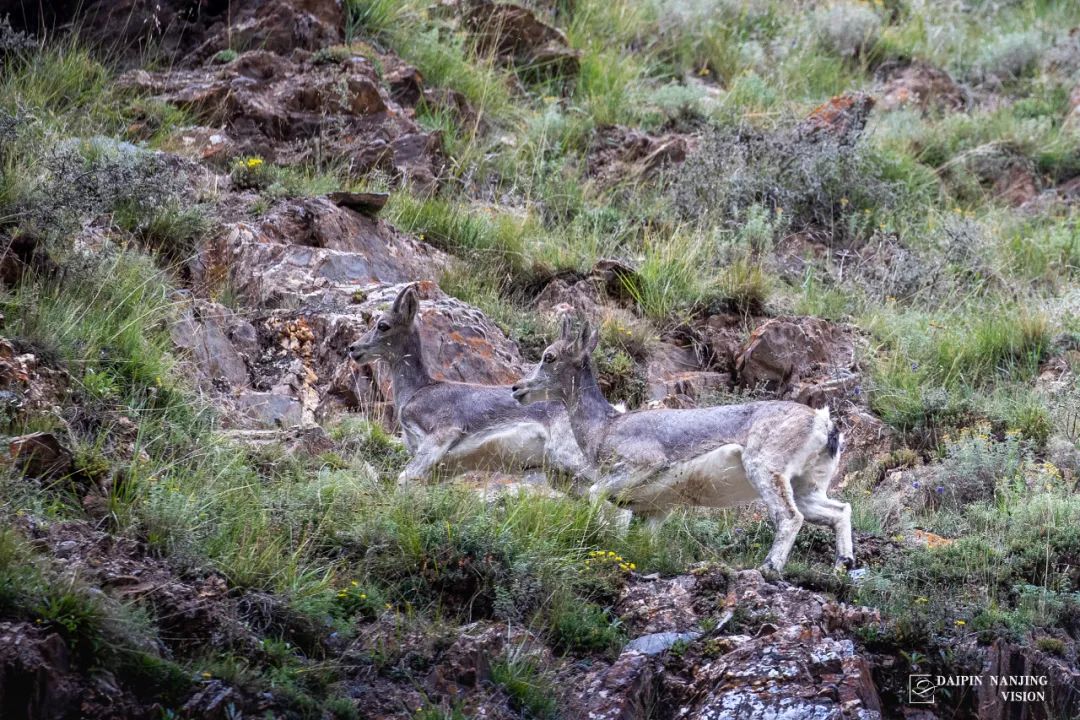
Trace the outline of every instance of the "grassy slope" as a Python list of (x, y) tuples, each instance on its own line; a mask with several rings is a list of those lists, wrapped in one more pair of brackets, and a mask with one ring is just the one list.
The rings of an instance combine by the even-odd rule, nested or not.
[[(483, 122), (468, 128), (432, 112), (422, 122), (444, 129), (455, 182), (438, 199), (395, 193), (386, 212), (391, 221), (462, 254), (485, 258), (486, 275), (442, 278), (444, 287), (487, 310), (518, 339), (545, 332), (516, 290), (552, 269), (587, 269), (598, 256), (625, 256), (641, 268), (641, 335), (651, 337), (713, 303), (728, 300), (854, 322), (872, 339), (866, 359), (869, 405), (926, 456), (940, 459), (950, 489), (977, 478), (991, 489), (977, 502), (952, 502), (930, 488), (915, 510), (902, 510), (858, 484), (848, 489), (861, 530), (886, 538), (917, 526), (965, 538), (944, 550), (899, 552), (857, 589), (824, 573), (825, 533), (805, 532), (792, 562), (793, 575), (889, 611), (893, 642), (923, 650), (933, 636), (1068, 624), (1076, 609), (1074, 561), (1080, 551), (1080, 505), (1046, 457), (1048, 443), (1077, 436), (1066, 398), (1036, 394), (1033, 380), (1055, 337), (1080, 335), (1077, 301), (1080, 248), (1074, 210), (1026, 216), (998, 205), (977, 180), (975, 158), (1003, 146), (1053, 183), (1080, 171), (1080, 136), (1065, 124), (1066, 99), (1076, 77), (1045, 66), (1047, 49), (1080, 21), (1080, 9), (1069, 3), (990, 4), (965, 11), (960, 4), (885, 3), (790, 13), (787, 3), (577, 1), (555, 19), (582, 54), (580, 75), (510, 90), (505, 69), (476, 53), (417, 2), (351, 0), (354, 36), (392, 49), (419, 67), (429, 82), (464, 92)], [(610, 652), (622, 637), (605, 608), (625, 571), (590, 554), (611, 548), (642, 571), (677, 572), (702, 559), (749, 565), (759, 561), (771, 538), (766, 524), (744, 513), (687, 514), (674, 517), (655, 537), (638, 528), (618, 540), (598, 509), (580, 501), (514, 499), (490, 510), (467, 492), (448, 487), (398, 491), (388, 482), (403, 459), (394, 443), (365, 422), (348, 422), (331, 429), (344, 451), (302, 461), (274, 451), (238, 452), (214, 433), (211, 414), (190, 402), (165, 331), (177, 278), (162, 266), (198, 242), (206, 227), (168, 187), (135, 172), (136, 187), (162, 201), (142, 204), (139, 195), (102, 192), (79, 215), (110, 215), (127, 249), (101, 262), (25, 283), (3, 297), (4, 331), (71, 371), (79, 400), (99, 421), (74, 425), (39, 416), (28, 429), (64, 428), (86, 475), (124, 478), (108, 484), (106, 527), (141, 539), (182, 567), (213, 568), (238, 589), (266, 590), (346, 637), (381, 612), (451, 621), (474, 612), (523, 622), (569, 652)], [(1005, 74), (1001, 107), (924, 117), (909, 111), (875, 115), (852, 177), (837, 175), (800, 201), (808, 208), (846, 208), (836, 229), (858, 244), (896, 236), (945, 282), (899, 297), (872, 286), (838, 288), (813, 275), (789, 284), (772, 274), (768, 251), (799, 222), (791, 206), (771, 205), (706, 164), (680, 169), (681, 196), (641, 183), (603, 189), (584, 174), (586, 152), (597, 126), (618, 123), (655, 130), (694, 126), (721, 143), (733, 127), (749, 124), (764, 132), (786, 127), (834, 93), (873, 86), (873, 67), (890, 57), (928, 60), (973, 83), (991, 73)], [(62, 263), (78, 223), (64, 212), (63, 173), (39, 170), (66, 138), (124, 137), (135, 118), (154, 129), (148, 144), (184, 119), (176, 113), (112, 90), (110, 70), (72, 45), (27, 53), (0, 75), (0, 110), (23, 119), (16, 139), (1, 149), (0, 217), (44, 235)], [(51, 583), (61, 568), (28, 552), (15, 532), (0, 532), (0, 614), (38, 620), (94, 648), (92, 663), (117, 664), (138, 655), (155, 630), (139, 607), (106, 604), (78, 582)], [(335, 667), (276, 644), (273, 662), (250, 668), (221, 648), (179, 659), (179, 669), (274, 686), (312, 715), (322, 702), (347, 717), (347, 704), (334, 700)], [(0, 517), (83, 518), (87, 512), (66, 487), (35, 488), (12, 476), (0, 480)], [(285, 172), (274, 193), (319, 192), (342, 181), (315, 172)], [(508, 661), (495, 676), (524, 695), (542, 678)], [(138, 426), (135, 448), (121, 448), (112, 439), (122, 417)], [(476, 187), (502, 205), (479, 207)], [(687, 203), (699, 195), (731, 202)]]

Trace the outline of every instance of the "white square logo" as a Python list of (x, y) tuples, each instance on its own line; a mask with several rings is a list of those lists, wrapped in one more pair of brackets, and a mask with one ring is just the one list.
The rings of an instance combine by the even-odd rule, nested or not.
[(909, 675), (909, 704), (933, 704), (935, 700), (936, 683), (931, 675)]

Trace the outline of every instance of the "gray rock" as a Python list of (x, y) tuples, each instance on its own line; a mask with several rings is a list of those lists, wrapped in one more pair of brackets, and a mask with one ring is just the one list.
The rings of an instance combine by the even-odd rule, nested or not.
[(646, 655), (656, 655), (666, 651), (678, 642), (689, 642), (702, 637), (700, 632), (691, 631), (689, 632), (661, 632), (640, 636), (629, 642), (624, 649), (639, 652)]

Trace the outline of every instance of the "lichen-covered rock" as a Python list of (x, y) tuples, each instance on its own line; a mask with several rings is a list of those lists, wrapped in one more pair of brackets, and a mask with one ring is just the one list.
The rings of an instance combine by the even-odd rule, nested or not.
[(807, 628), (791, 625), (774, 633), (745, 641), (734, 650), (699, 668), (695, 678), (696, 684), (707, 689), (702, 697), (680, 711), (680, 716), (697, 720), (721, 720), (728, 718), (759, 720), (787, 717), (803, 720), (877, 720), (882, 717), (880, 701), (866, 659), (858, 655), (851, 640), (829, 638), (818, 628)]
[[(1080, 672), (1066, 660), (1030, 646), (1020, 645), (998, 637), (988, 652), (981, 685), (978, 689), (978, 717), (982, 720), (1033, 720), (1044, 717), (1080, 717)], [(1027, 678), (1042, 679), (1046, 685), (1019, 686), (1016, 679), (1022, 682)], [(1031, 696), (1025, 700), (1011, 693), (1041, 693), (1043, 697)]]
[(254, 327), (249, 322), (222, 305), (203, 300), (193, 300), (179, 312), (179, 316), (170, 328), (170, 333), (173, 343), (188, 354), (200, 377), (208, 384), (219, 389), (245, 387), (250, 382), (246, 358), (257, 350), (257, 340)]
[(834, 97), (812, 110), (808, 115), (796, 128), (797, 133), (803, 137), (810, 139), (822, 137), (831, 137), (844, 144), (852, 144), (861, 136), (875, 102), (874, 96), (861, 92), (852, 92)]
[(727, 373), (704, 369), (709, 365), (701, 356), (701, 352), (691, 347), (680, 346), (669, 343), (661, 343), (651, 349), (646, 367), (646, 399), (652, 402), (668, 402), (688, 406), (707, 392), (725, 390), (731, 385), (731, 376)]
[(655, 701), (656, 689), (655, 674), (659, 665), (650, 656), (633, 650), (624, 651), (611, 665), (603, 664), (575, 682), (569, 704), (573, 717), (588, 718), (592, 720), (646, 720)]
[(884, 110), (892, 110), (913, 106), (924, 112), (941, 111), (955, 111), (963, 109), (967, 101), (967, 96), (963, 88), (944, 70), (922, 62), (913, 62), (891, 71), (881, 93), (880, 105)]
[(320, 62), (300, 52), (286, 57), (264, 50), (252, 50), (226, 64), (157, 73), (136, 70), (122, 77), (120, 83), (190, 112), (202, 124), (223, 129), (231, 140), (231, 153), (259, 156), (283, 164), (303, 163), (316, 156), (344, 159), (356, 175), (378, 170), (407, 181), (422, 189), (432, 189), (441, 170), (440, 145), (437, 135), (425, 131), (409, 116), (413, 113), (398, 105), (379, 76), (380, 59), (352, 53), (338, 62)]
[(662, 171), (680, 164), (685, 161), (693, 140), (687, 135), (675, 133), (653, 135), (634, 129), (617, 126), (609, 126), (598, 130), (589, 153), (587, 173), (603, 186), (612, 186), (622, 182), (637, 182), (654, 177)]
[(673, 578), (632, 584), (625, 589), (616, 607), (619, 616), (634, 635), (644, 635), (665, 632), (684, 632), (697, 628), (700, 618), (694, 606), (695, 596), (699, 584), (697, 578), (691, 575), (681, 575)]
[(70, 378), (66, 372), (43, 364), (35, 354), (21, 351), (9, 339), (0, 337), (0, 416), (12, 423), (23, 420), (37, 413), (59, 413), (60, 404), (69, 396)]
[(773, 318), (756, 327), (736, 359), (736, 368), (739, 384), (749, 388), (765, 388), (788, 398), (816, 406), (820, 406), (847, 395), (857, 387), (855, 348), (853, 337), (848, 329), (817, 318)]
[(564, 33), (539, 19), (531, 9), (518, 4), (488, 0), (467, 0), (463, 5), (465, 9), (463, 18), (465, 27), (475, 36), (480, 52), (490, 53), (502, 60), (528, 69), (540, 75), (570, 76), (578, 73), (580, 53), (571, 48)]
[(340, 42), (344, 38), (345, 18), (343, 4), (338, 0), (236, 0), (225, 2), (193, 4), (184, 0), (89, 0), (84, 2), (31, 3), (17, 2), (12, 15), (15, 26), (32, 32), (66, 25), (77, 26), (84, 41), (109, 49), (110, 53), (138, 55), (152, 50), (182, 65), (199, 64), (221, 50), (240, 47), (257, 47), (274, 52), (285, 53), (297, 48), (313, 50)]
[(314, 302), (328, 302), (341, 306), (364, 296), (364, 288), (380, 283), (394, 283), (435, 277), (448, 260), (446, 255), (426, 244), (404, 235), (385, 222), (337, 204), (324, 197), (285, 202), (256, 222), (239, 222), (225, 227), (216, 239), (207, 244), (192, 265), (193, 276), (203, 292), (212, 295), (226, 284), (247, 303), (264, 308), (291, 306)]
[[(572, 684), (569, 706), (580, 717), (644, 720), (650, 707), (666, 707), (666, 716), (704, 720), (797, 718), (874, 720), (881, 717), (881, 706), (868, 659), (859, 653), (851, 636), (854, 627), (881, 622), (875, 611), (847, 606), (801, 588), (765, 582), (756, 570), (729, 574), (721, 568), (699, 567), (694, 574), (661, 580), (635, 578), (627, 587), (615, 609), (639, 642), (629, 644), (613, 663), (600, 663)], [(701, 620), (711, 615), (715, 629), (703, 633)], [(741, 619), (733, 626), (736, 609)]]

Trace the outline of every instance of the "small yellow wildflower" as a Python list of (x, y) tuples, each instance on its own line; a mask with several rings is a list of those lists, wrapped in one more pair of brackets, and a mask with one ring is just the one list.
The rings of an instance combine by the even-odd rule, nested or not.
[(613, 551), (608, 551), (607, 554), (608, 557), (612, 557), (612, 558), (616, 557), (616, 553)]
[(848, 207), (846, 206), (850, 203), (848, 199), (845, 195), (845, 197), (841, 197), (840, 202), (841, 207)]
[(966, 621), (961, 619), (959, 619), (955, 621), (955, 625), (958, 627), (962, 627), (966, 625)]
[(928, 603), (928, 598), (924, 596), (920, 596), (915, 599), (916, 603), (920, 604), (924, 604)]
[(263, 165), (264, 163), (263, 159), (256, 157), (251, 157), (246, 160), (245, 164), (246, 168), (250, 170), (255, 169)]
[(358, 581), (354, 580), (350, 582), (353, 587), (357, 587), (358, 585)]
[(201, 673), (201, 675), (204, 679), (208, 679), (212, 677), (212, 673), (205, 671)]
[(361, 600), (366, 600), (367, 598), (366, 594), (361, 593), (359, 596)]
[(629, 563), (629, 569), (632, 570), (636, 570), (636, 564), (634, 563)]

